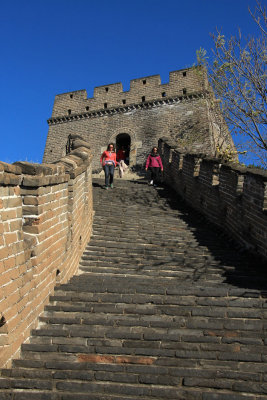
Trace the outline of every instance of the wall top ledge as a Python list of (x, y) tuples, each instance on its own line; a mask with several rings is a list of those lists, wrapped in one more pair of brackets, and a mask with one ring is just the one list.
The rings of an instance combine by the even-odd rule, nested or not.
[(251, 175), (260, 177), (265, 181), (267, 181), (267, 171), (265, 170), (251, 169), (247, 169), (246, 173), (247, 175)]
[(0, 169), (1, 173), (3, 171), (8, 173), (12, 173), (16, 175), (20, 175), (22, 172), (21, 168), (19, 166), (10, 164), (0, 161)]
[(265, 170), (258, 169), (256, 168), (244, 167), (240, 165), (229, 163), (224, 163), (221, 165), (221, 169), (226, 169), (234, 171), (240, 174), (253, 175), (254, 177), (258, 177), (264, 180), (265, 181), (267, 181), (267, 171)]
[(247, 170), (247, 168), (237, 164), (221, 162), (221, 170), (230, 170), (240, 174), (245, 174)]
[(41, 164), (25, 162), (20, 161), (18, 162), (13, 163), (13, 166), (16, 166), (20, 168), (22, 174), (31, 175), (47, 176), (48, 175), (56, 175), (61, 174), (66, 172), (61, 168), (60, 169), (57, 165), (49, 164)]

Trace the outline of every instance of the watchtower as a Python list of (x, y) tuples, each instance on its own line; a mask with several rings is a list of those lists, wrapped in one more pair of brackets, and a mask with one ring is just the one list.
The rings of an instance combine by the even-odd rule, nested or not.
[(49, 127), (43, 162), (48, 163), (54, 162), (66, 154), (69, 134), (77, 134), (90, 144), (94, 155), (92, 167), (95, 172), (100, 169), (99, 157), (109, 142), (114, 142), (117, 148), (124, 146), (129, 148), (129, 160), (130, 166), (142, 166), (147, 155), (153, 146), (157, 145), (159, 137), (169, 137), (181, 150), (215, 155), (216, 146), (233, 145), (232, 139), (222, 118), (219, 106), (208, 83), (206, 72), (200, 66), (169, 72), (169, 82), (162, 85), (160, 75), (151, 76), (130, 80), (130, 91), (124, 91), (121, 82), (102, 86), (94, 88), (94, 98), (87, 98), (86, 89), (57, 95), (55, 99), (52, 116), (48, 121)]

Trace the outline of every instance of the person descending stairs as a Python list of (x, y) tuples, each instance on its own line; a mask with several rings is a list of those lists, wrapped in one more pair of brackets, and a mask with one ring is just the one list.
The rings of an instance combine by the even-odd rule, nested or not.
[(206, 222), (204, 218), (189, 208), (167, 187), (150, 187), (142, 181), (117, 181), (113, 191), (102, 190), (103, 180), (95, 179), (93, 184), (95, 213), (92, 236), (81, 259), (78, 274), (72, 277), (68, 283), (58, 285), (28, 342), (22, 345), (21, 358), (13, 361), (12, 368), (2, 370), (0, 380), (0, 400), (116, 400), (145, 399), (232, 400), (254, 400), (267, 398), (267, 378), (266, 323), (267, 311), (266, 272), (260, 262), (237, 250), (232, 242)]

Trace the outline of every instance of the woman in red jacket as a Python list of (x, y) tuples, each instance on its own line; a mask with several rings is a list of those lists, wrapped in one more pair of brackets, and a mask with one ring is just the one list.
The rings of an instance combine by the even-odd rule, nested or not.
[(107, 149), (101, 156), (100, 161), (104, 169), (105, 173), (105, 184), (104, 188), (107, 189), (110, 182), (110, 187), (113, 188), (113, 184), (114, 168), (117, 166), (116, 155), (113, 143), (109, 143)]
[(151, 154), (149, 154), (148, 158), (147, 158), (145, 170), (147, 171), (148, 169), (149, 168), (151, 172), (151, 178), (150, 185), (154, 185), (155, 187), (158, 180), (158, 178), (160, 169), (163, 173), (163, 166), (160, 155), (158, 153), (158, 149), (157, 147), (153, 147)]

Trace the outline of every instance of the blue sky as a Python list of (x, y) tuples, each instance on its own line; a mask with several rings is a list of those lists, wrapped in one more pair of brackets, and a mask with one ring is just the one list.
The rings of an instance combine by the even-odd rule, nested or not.
[(212, 46), (210, 35), (218, 26), (227, 36), (237, 33), (237, 29), (241, 28), (243, 35), (254, 34), (256, 27), (248, 12), (248, 4), (253, 10), (255, 5), (254, 0), (100, 0), (0, 0), (0, 80), (1, 94), (0, 99), (1, 133), (0, 160), (11, 163), (20, 160), (35, 162), (42, 162), (43, 155), (48, 128), (47, 119), (51, 117), (55, 94), (82, 89), (86, 89), (89, 97), (93, 97), (93, 87), (122, 81), (124, 90), (128, 90), (131, 79), (160, 73), (163, 84), (168, 81), (169, 72), (190, 66), (196, 62), (195, 51), (201, 47), (209, 52)]

